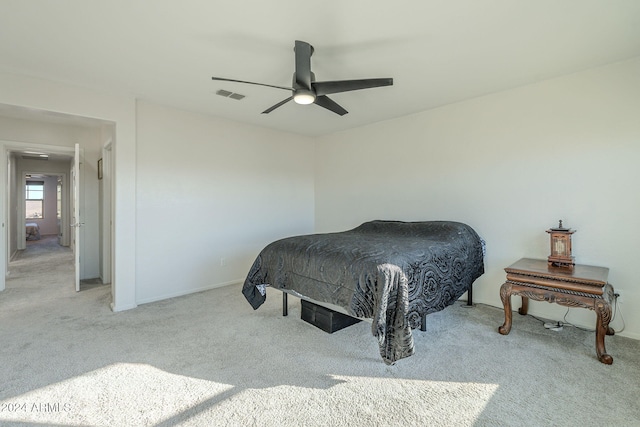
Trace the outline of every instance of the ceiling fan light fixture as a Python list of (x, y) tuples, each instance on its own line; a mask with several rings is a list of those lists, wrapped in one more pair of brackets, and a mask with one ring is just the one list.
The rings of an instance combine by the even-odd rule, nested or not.
[(315, 101), (316, 95), (309, 91), (299, 90), (297, 90), (293, 98), (295, 103), (299, 104), (304, 105), (312, 104)]
[[(291, 87), (287, 87), (221, 77), (212, 77), (212, 80), (217, 81), (231, 82), (276, 88), (288, 91), (292, 95), (265, 110), (261, 114), (268, 114), (292, 100), (297, 104), (303, 105), (314, 104), (326, 109), (338, 115), (343, 116), (349, 112), (326, 95), (331, 94), (393, 85), (393, 78), (385, 78), (364, 79), (316, 82), (315, 76), (311, 69), (311, 57), (315, 49), (307, 42), (296, 40), (294, 48), (295, 58), (295, 70), (293, 74)], [(228, 97), (234, 97), (231, 93), (226, 91), (217, 94)]]

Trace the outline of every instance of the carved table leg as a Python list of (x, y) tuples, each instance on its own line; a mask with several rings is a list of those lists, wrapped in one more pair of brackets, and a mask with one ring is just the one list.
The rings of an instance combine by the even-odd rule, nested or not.
[(518, 311), (520, 315), (526, 315), (528, 312), (529, 298), (524, 296), (522, 296), (522, 304), (519, 310)]
[(506, 282), (500, 287), (500, 296), (504, 307), (505, 315), (505, 321), (503, 325), (498, 328), (499, 333), (503, 335), (509, 334), (512, 324), (511, 298), (512, 283)]
[(613, 363), (613, 357), (606, 353), (605, 344), (604, 340), (606, 335), (613, 335), (608, 332), (613, 332), (613, 329), (608, 326), (611, 319), (611, 308), (609, 304), (604, 301), (598, 301), (595, 306), (595, 310), (597, 315), (596, 332), (596, 352), (599, 360), (603, 363), (609, 365)]
[(607, 328), (606, 333), (606, 335), (614, 335), (616, 331), (607, 324), (610, 322), (611, 310), (611, 302), (614, 298), (614, 291), (613, 287), (609, 284), (607, 284), (606, 286), (605, 284), (605, 289), (603, 295), (603, 299), (608, 303), (609, 309), (609, 315), (606, 327)]

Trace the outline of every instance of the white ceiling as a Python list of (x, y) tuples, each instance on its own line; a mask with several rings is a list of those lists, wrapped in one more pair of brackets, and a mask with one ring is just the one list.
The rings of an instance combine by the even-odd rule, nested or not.
[[(101, 90), (123, 92), (148, 101), (243, 122), (312, 136), (330, 133), (396, 117), (634, 57), (640, 56), (640, 0), (408, 0), (396, 2), (375, 0), (330, 0), (310, 2), (300, 0), (255, 1), (157, 0), (64, 1), (0, 0), (0, 71), (22, 74)], [(291, 95), (282, 89), (212, 81), (211, 75), (290, 87), (294, 64), (293, 44), (296, 39), (307, 41), (315, 47), (311, 65), (318, 81), (383, 77), (394, 77), (394, 86), (330, 95), (350, 113), (341, 117), (315, 105), (305, 106), (289, 103), (265, 116), (260, 112)], [(246, 95), (241, 102), (214, 94), (219, 88)]]

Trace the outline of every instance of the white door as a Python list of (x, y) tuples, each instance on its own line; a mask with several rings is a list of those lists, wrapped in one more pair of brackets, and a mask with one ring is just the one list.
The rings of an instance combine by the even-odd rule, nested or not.
[(112, 146), (110, 142), (103, 150), (103, 168), (102, 191), (102, 257), (102, 265), (101, 272), (103, 283), (112, 283), (112, 296), (114, 293), (112, 278), (112, 249), (111, 245), (112, 239), (112, 189), (111, 187), (112, 183), (111, 162)]
[(82, 234), (82, 225), (84, 224), (81, 220), (79, 207), (80, 193), (80, 151), (79, 144), (75, 143), (75, 148), (72, 168), (71, 169), (71, 193), (72, 217), (71, 226), (72, 242), (75, 259), (75, 285), (76, 291), (80, 291), (80, 261)]
[(7, 164), (8, 160), (7, 151), (4, 145), (0, 144), (0, 149), (1, 153), (0, 158), (0, 188), (4, 194), (4, 197), (0, 197), (0, 222), (1, 226), (0, 231), (0, 257), (0, 291), (5, 290), (5, 280), (7, 272), (8, 260), (8, 240), (6, 237), (6, 226), (8, 219), (8, 209), (7, 209), (9, 197), (8, 185), (8, 168)]

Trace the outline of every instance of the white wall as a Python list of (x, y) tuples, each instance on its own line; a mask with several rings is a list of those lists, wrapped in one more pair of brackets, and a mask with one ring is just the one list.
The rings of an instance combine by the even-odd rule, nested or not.
[(243, 280), (256, 256), (263, 246), (276, 238), (313, 232), (314, 198), (313, 139), (241, 124), (138, 101), (137, 113), (136, 265), (137, 302), (142, 303), (206, 289)]
[[(563, 219), (565, 225), (577, 230), (572, 241), (577, 263), (610, 267), (609, 280), (615, 288), (624, 290), (623, 314), (627, 324), (623, 334), (640, 339), (640, 311), (633, 309), (640, 304), (640, 283), (637, 279), (637, 242), (640, 235), (640, 195), (637, 188), (640, 176), (640, 58), (463, 102), (354, 130), (318, 138), (316, 150), (316, 230), (320, 232), (346, 229), (372, 219), (425, 220), (457, 220), (470, 224), (487, 241), (486, 274), (476, 282), (474, 300), (500, 307), (499, 289), (505, 278), (503, 268), (523, 257), (547, 258), (549, 251), (549, 239), (545, 230)], [(532, 302), (530, 313), (561, 320), (566, 309), (555, 304)], [(582, 309), (572, 309), (567, 321), (595, 327), (595, 313)], [(621, 323), (619, 316), (611, 326), (619, 330)]]

